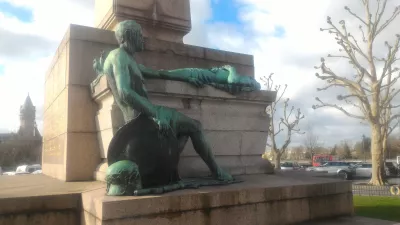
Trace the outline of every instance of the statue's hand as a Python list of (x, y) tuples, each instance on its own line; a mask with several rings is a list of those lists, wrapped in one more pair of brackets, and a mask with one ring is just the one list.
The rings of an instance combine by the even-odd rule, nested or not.
[(158, 126), (159, 130), (161, 134), (167, 134), (169, 129), (171, 128), (171, 124), (172, 116), (170, 111), (163, 107), (158, 107), (157, 110), (156, 116), (154, 119)]
[(194, 86), (198, 88), (200, 88), (204, 87), (204, 83), (200, 80), (196, 78), (192, 77), (191, 76), (188, 80), (188, 84), (189, 83)]
[(170, 128), (169, 121), (163, 118), (162, 119), (158, 119), (156, 118), (155, 120), (158, 126), (160, 133), (165, 134), (166, 134), (169, 128)]
[(198, 88), (204, 87), (204, 85), (213, 83), (213, 78), (206, 74), (205, 73), (197, 72), (197, 73), (190, 74), (192, 75), (188, 78), (188, 82)]

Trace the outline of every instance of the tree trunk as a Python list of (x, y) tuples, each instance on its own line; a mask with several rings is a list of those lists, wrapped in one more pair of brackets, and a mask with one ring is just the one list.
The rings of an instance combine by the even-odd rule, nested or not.
[(280, 153), (276, 153), (275, 151), (275, 158), (274, 156), (275, 160), (275, 169), (280, 170), (281, 168), (280, 164), (281, 160), (281, 155)]
[(370, 182), (369, 181), (370, 184), (379, 186), (384, 185), (384, 182), (383, 175), (382, 171), (384, 171), (383, 159), (382, 144), (381, 129), (378, 122), (378, 124), (376, 124), (372, 125), (371, 136), (371, 145), (372, 167), (372, 176)]
[(388, 156), (387, 152), (388, 140), (388, 135), (387, 133), (385, 134), (381, 134), (382, 136), (382, 151), (383, 159), (385, 162)]

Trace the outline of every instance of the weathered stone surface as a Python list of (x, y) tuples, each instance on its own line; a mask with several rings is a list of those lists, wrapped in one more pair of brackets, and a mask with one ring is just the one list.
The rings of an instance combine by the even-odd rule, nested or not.
[(99, 146), (97, 141), (97, 137), (96, 133), (78, 133), (72, 132), (67, 134), (66, 162), (65, 163), (67, 166), (66, 171), (67, 181), (84, 181), (93, 179), (93, 173), (100, 162), (100, 157)]
[(183, 37), (191, 30), (191, 21), (189, 0), (151, 0), (141, 1), (119, 0), (95, 0), (95, 26), (104, 29), (115, 30), (116, 25), (120, 22), (126, 20), (133, 19), (142, 25), (143, 31), (143, 35), (146, 37), (183, 43)]
[[(241, 133), (236, 131), (227, 131), (229, 132), (221, 131), (206, 131), (206, 137), (213, 151), (214, 155), (219, 156), (231, 156), (240, 155), (241, 149)], [(193, 147), (193, 146), (189, 140), (181, 156), (198, 156)]]
[[(215, 157), (217, 162), (221, 167), (229, 172), (233, 175), (256, 174), (262, 174), (273, 173), (269, 164), (268, 161), (263, 160), (260, 155), (219, 155)], [(211, 174), (208, 168), (201, 158), (197, 156), (184, 156), (180, 158), (179, 167), (180, 175), (183, 177), (210, 176)]]
[(58, 225), (66, 225), (77, 224), (79, 223), (79, 219), (76, 212), (72, 210), (65, 210), (63, 211), (49, 211), (45, 213), (41, 212), (33, 213), (15, 214), (11, 215), (4, 215), (0, 216), (0, 225), (20, 225), (24, 224), (26, 225), (30, 224), (51, 225), (57, 224)]
[[(325, 186), (352, 186), (349, 182), (336, 181), (331, 179), (320, 179), (297, 174), (296, 176), (285, 177), (284, 175), (271, 175), (267, 177), (265, 175), (247, 176), (240, 177), (246, 182), (220, 187), (209, 187), (196, 190), (188, 190), (170, 193), (159, 196), (128, 197), (116, 198), (104, 196), (100, 190), (83, 193), (83, 209), (91, 216), (86, 221), (95, 221), (99, 224), (129, 224), (133, 222), (140, 224), (152, 223), (169, 225), (176, 224), (236, 224), (240, 225), (269, 224), (273, 225), (280, 224), (292, 224), (310, 220), (313, 206), (312, 200), (334, 196), (348, 200), (336, 202), (335, 205), (344, 207), (335, 215), (344, 216), (351, 216), (353, 212), (350, 199), (346, 198), (352, 192), (339, 192), (349, 188), (335, 189), (324, 189)], [(315, 189), (326, 190), (317, 195), (313, 194)], [(330, 203), (326, 202), (322, 207), (329, 207)]]

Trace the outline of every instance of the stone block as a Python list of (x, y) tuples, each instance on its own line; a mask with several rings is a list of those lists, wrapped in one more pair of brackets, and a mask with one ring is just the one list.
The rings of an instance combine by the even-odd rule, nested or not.
[[(241, 135), (241, 155), (257, 155), (259, 156), (265, 152), (265, 148), (267, 139), (268, 132), (267, 131), (261, 132), (257, 132), (251, 131), (249, 132), (242, 132)], [(263, 124), (263, 125), (267, 127), (268, 125), (265, 118)]]
[(66, 176), (65, 163), (59, 163), (55, 164), (49, 162), (43, 163), (42, 164), (42, 173), (53, 178), (60, 179), (58, 180), (66, 181)]
[(338, 216), (343, 214), (345, 211), (349, 216), (353, 214), (354, 211), (352, 201), (352, 195), (351, 191), (346, 193), (342, 193), (329, 195), (322, 195), (317, 198), (313, 198), (309, 200), (310, 214), (310, 218), (314, 220), (325, 218), (330, 218)]
[(76, 212), (69, 210), (61, 212), (56, 211), (43, 213), (41, 212), (32, 213), (28, 213), (9, 215), (4, 215), (0, 216), (0, 225), (22, 225), (22, 224), (26, 225), (30, 224), (51, 225), (55, 224), (60, 225), (66, 225), (77, 224), (79, 220), (77, 216), (76, 217)]
[[(42, 157), (42, 161), (47, 163), (50, 164), (54, 164), (63, 165), (65, 161), (65, 153), (67, 142), (67, 138), (66, 133), (63, 133), (53, 138), (45, 140), (43, 143)], [(43, 167), (43, 172), (51, 172), (53, 171), (48, 171), (44, 168)]]
[[(235, 156), (240, 155), (241, 139), (241, 133), (234, 131), (225, 132), (221, 131), (206, 131), (205, 135), (214, 155), (221, 156)], [(193, 147), (193, 146), (190, 140), (187, 144), (181, 156), (198, 156)]]
[(108, 45), (101, 43), (90, 41), (86, 41), (75, 39), (71, 39), (69, 42), (69, 68), (68, 66), (69, 73), (66, 79), (67, 85), (83, 85), (87, 86), (97, 77), (93, 69), (93, 60), (100, 57), (101, 51), (110, 51), (116, 47), (113, 45)]
[[(188, 156), (186, 157), (181, 157), (179, 164), (179, 172), (182, 177), (188, 177), (207, 176), (211, 175), (210, 171), (204, 162), (199, 156), (194, 157)], [(220, 166), (229, 173), (233, 175), (240, 175), (245, 174), (245, 169), (241, 161), (242, 156), (216, 156), (215, 159)]]
[[(328, 179), (322, 179), (301, 175), (294, 177), (289, 177), (277, 175), (254, 175), (252, 176), (242, 176), (238, 178), (245, 181), (241, 183), (217, 187), (204, 187), (198, 190), (187, 190), (168, 193), (158, 196), (123, 197), (119, 198), (104, 196), (104, 189), (82, 193), (83, 210), (87, 212), (96, 218), (96, 223), (101, 225), (128, 224), (140, 224), (153, 223), (170, 225), (179, 224), (230, 224), (251, 225), (258, 224), (275, 225), (296, 224), (302, 222), (311, 221), (313, 211), (319, 208), (309, 203), (315, 199), (329, 198), (330, 194), (318, 196), (310, 194), (309, 188), (313, 189), (314, 186), (329, 185), (333, 186), (342, 185), (346, 187), (347, 183)], [(338, 211), (334, 216), (352, 216), (352, 210), (348, 207)], [(352, 201), (348, 198), (343, 198), (342, 204), (352, 205)], [(326, 202), (318, 207), (328, 207), (332, 204), (333, 198), (330, 202)], [(332, 196), (346, 195), (348, 193), (337, 193)]]
[(69, 85), (68, 88), (68, 132), (97, 132), (96, 123), (95, 117), (97, 109), (97, 105), (93, 101), (91, 97), (90, 90), (87, 86), (73, 85)]
[(68, 113), (67, 109), (68, 103), (68, 92), (65, 88), (57, 97), (52, 103), (48, 109), (44, 111), (43, 132), (43, 138), (44, 142), (55, 137), (60, 135), (66, 132), (68, 122), (67, 117)]
[(262, 158), (261, 155), (245, 155), (241, 157), (242, 164), (245, 169), (245, 174), (273, 174), (274, 172), (274, 168), (272, 164), (267, 160)]
[(308, 199), (293, 199), (289, 201), (276, 201), (261, 203), (256, 204), (255, 214), (256, 224), (270, 225), (287, 224), (293, 224), (309, 220), (310, 216), (309, 211)]
[(97, 141), (97, 137), (96, 133), (67, 133), (67, 147), (68, 151), (66, 155), (66, 173), (66, 181), (85, 181), (94, 179), (93, 174), (100, 162), (100, 157), (99, 146)]
[(268, 132), (268, 120), (265, 116), (253, 117), (233, 116), (213, 115), (207, 114), (205, 111), (201, 116), (200, 122), (201, 122), (205, 130), (210, 130), (233, 131), (249, 131)]
[(98, 132), (97, 135), (97, 139), (99, 144), (100, 156), (102, 158), (107, 158), (108, 148), (114, 134), (115, 134), (116, 130), (117, 129), (111, 128), (107, 129), (105, 129)]
[(122, 21), (132, 19), (136, 20), (142, 27), (144, 36), (164, 40), (183, 43), (183, 37), (191, 30), (190, 6), (188, 0), (168, 0), (140, 1), (118, 0), (95, 0), (95, 26), (104, 29), (114, 30), (117, 24)]
[[(268, 161), (266, 161), (259, 156), (255, 155), (251, 156), (247, 155), (218, 155), (215, 157), (218, 164), (224, 169), (228, 171), (233, 175), (256, 174), (269, 174), (273, 173), (273, 169)], [(195, 156), (182, 156), (179, 163), (179, 172), (182, 177), (207, 176), (211, 175), (210, 171), (202, 159), (197, 155)]]

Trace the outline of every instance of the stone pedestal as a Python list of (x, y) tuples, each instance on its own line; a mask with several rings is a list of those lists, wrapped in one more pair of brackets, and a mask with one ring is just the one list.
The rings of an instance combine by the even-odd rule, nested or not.
[(195, 225), (278, 225), (295, 224), (328, 218), (353, 215), (352, 195), (350, 182), (336, 181), (332, 179), (320, 179), (299, 174), (293, 174), (288, 176), (278, 175), (253, 175), (240, 177), (245, 182), (226, 186), (202, 188), (198, 190), (187, 190), (169, 193), (159, 196), (125, 197), (116, 198), (104, 195), (104, 189), (89, 191), (82, 194), (83, 210), (82, 225), (116, 225), (126, 224), (145, 225), (149, 224), (168, 225), (188, 224)]
[(116, 25), (120, 22), (126, 20), (131, 19), (135, 20), (142, 25), (144, 36), (161, 40), (183, 43), (183, 38), (191, 29), (190, 5), (188, 0), (95, 0), (95, 26), (102, 29), (115, 30)]
[[(220, 166), (234, 175), (253, 174), (260, 174), (272, 172), (267, 160), (261, 158), (266, 143), (269, 120), (264, 113), (266, 106), (275, 100), (275, 92), (261, 91), (243, 94), (234, 96), (208, 86), (202, 89), (197, 89), (183, 82), (159, 80), (147, 80), (145, 84), (149, 94), (150, 101), (154, 104), (174, 108), (194, 119), (199, 120), (202, 124), (217, 161)], [(105, 171), (108, 146), (114, 133), (124, 123), (121, 112), (115, 104), (105, 76), (104, 75), (94, 89), (93, 97), (100, 107), (96, 117), (100, 154), (104, 163), (100, 165), (96, 173), (96, 179), (103, 180)], [(181, 156), (179, 172), (182, 177), (203, 176), (210, 175), (209, 170), (189, 141)]]
[[(99, 57), (102, 50), (109, 51), (117, 47), (117, 43), (113, 31), (75, 25), (71, 25), (60, 45), (55, 55), (45, 79), (45, 98), (43, 144), (43, 173), (56, 178), (67, 181), (73, 181), (92, 180), (94, 172), (106, 155), (104, 143), (108, 142), (105, 136), (99, 136), (99, 131), (103, 129), (96, 126), (96, 119), (104, 117), (104, 123), (112, 123), (106, 126), (115, 129), (120, 122), (117, 115), (104, 113), (111, 110), (115, 111), (110, 94), (105, 92), (97, 101), (104, 102), (104, 107), (100, 105), (100, 111), (90, 92), (89, 84), (97, 77), (92, 67), (93, 59)], [(273, 101), (275, 96), (275, 92), (261, 92), (255, 95), (243, 96), (237, 98), (209, 87), (197, 90), (180, 82), (169, 82), (152, 80), (147, 83), (153, 103), (173, 107), (188, 113), (195, 118), (199, 118), (209, 133), (208, 137), (214, 144), (218, 140), (224, 140), (226, 148), (222, 149), (221, 145), (212, 146), (225, 157), (219, 159), (221, 164), (232, 165), (245, 165), (252, 164), (262, 156), (266, 139), (267, 119), (262, 113), (265, 106)], [(253, 56), (187, 45), (178, 43), (153, 39), (145, 39), (145, 51), (137, 55), (137, 61), (151, 68), (160, 69), (170, 69), (188, 67), (196, 67), (205, 68), (230, 64), (235, 67), (240, 74), (254, 76)], [(189, 145), (184, 154), (188, 158), (187, 164), (197, 168), (201, 171), (206, 172), (204, 164), (196, 158), (194, 152)], [(250, 155), (250, 158), (241, 158), (240, 155)], [(108, 141), (113, 131), (109, 131)], [(231, 167), (231, 171), (235, 173), (235, 167)], [(242, 116), (249, 116), (248, 120)], [(243, 171), (243, 167), (236, 169)]]

